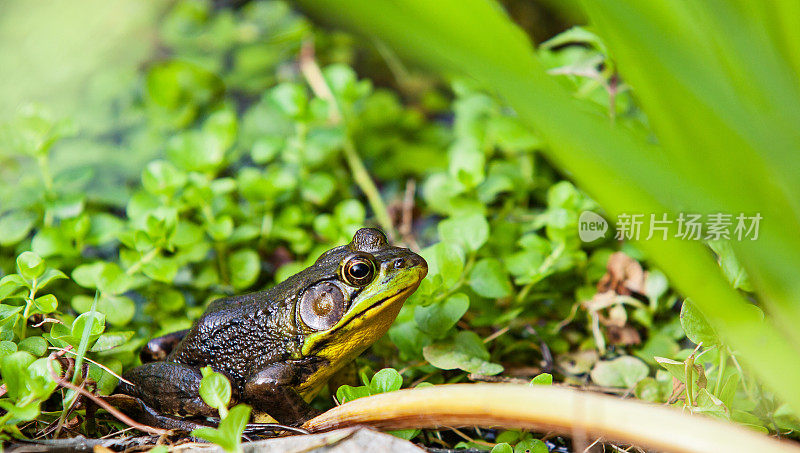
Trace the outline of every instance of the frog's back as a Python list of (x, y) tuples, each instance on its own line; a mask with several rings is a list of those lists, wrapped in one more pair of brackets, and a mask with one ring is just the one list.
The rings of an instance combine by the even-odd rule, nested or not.
[(292, 345), (294, 335), (287, 335), (286, 329), (290, 327), (285, 321), (287, 310), (287, 300), (271, 300), (269, 291), (220, 299), (212, 302), (206, 311), (168, 357), (167, 361), (202, 367), (207, 365), (225, 374), (234, 381), (241, 382), (254, 370), (258, 370), (270, 363), (286, 360), (296, 348)]

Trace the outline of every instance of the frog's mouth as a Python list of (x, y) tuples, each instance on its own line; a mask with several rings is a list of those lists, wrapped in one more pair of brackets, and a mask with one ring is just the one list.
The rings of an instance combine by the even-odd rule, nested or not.
[(384, 305), (388, 301), (394, 302), (394, 301), (409, 295), (416, 290), (420, 283), (418, 282), (403, 288), (391, 295), (383, 298), (370, 305), (359, 314), (350, 318), (344, 323), (331, 330), (330, 333), (332, 334), (345, 327), (355, 320), (363, 317), (372, 311)]
[[(378, 300), (356, 315), (347, 320), (343, 323), (326, 332), (332, 337), (339, 331), (351, 325), (353, 321), (360, 320), (367, 316), (371, 312), (387, 304), (387, 302), (391, 303), (401, 299), (414, 292), (419, 285), (419, 282), (405, 287), (390, 295)], [(319, 345), (324, 348), (325, 342), (324, 342)]]

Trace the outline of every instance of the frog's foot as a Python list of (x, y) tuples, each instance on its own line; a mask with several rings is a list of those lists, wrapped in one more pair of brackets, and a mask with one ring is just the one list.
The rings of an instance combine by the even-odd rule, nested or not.
[(176, 414), (180, 416), (204, 416), (209, 417), (217, 415), (217, 410), (207, 405), (198, 394), (202, 375), (199, 368), (171, 362), (150, 362), (130, 370), (122, 376), (129, 382), (121, 381), (118, 388), (119, 392), (139, 398), (147, 405), (160, 413), (169, 414)]
[(144, 346), (140, 352), (140, 358), (142, 363), (146, 363), (165, 360), (175, 347), (186, 335), (190, 331), (187, 329), (165, 335), (152, 339)]
[[(189, 433), (196, 429), (206, 427), (219, 428), (219, 418), (201, 418), (189, 419), (163, 414), (148, 405), (139, 398), (123, 394), (114, 394), (102, 398), (107, 402), (119, 410), (143, 425), (170, 430), (181, 433)], [(248, 423), (245, 427), (243, 434), (245, 439), (276, 437), (286, 432), (298, 434), (310, 434), (305, 429), (274, 423)]]
[(188, 433), (196, 429), (204, 427), (216, 427), (217, 423), (203, 419), (187, 419), (164, 414), (147, 405), (142, 399), (128, 395), (120, 394), (114, 394), (104, 398), (104, 400), (138, 422), (148, 426)]

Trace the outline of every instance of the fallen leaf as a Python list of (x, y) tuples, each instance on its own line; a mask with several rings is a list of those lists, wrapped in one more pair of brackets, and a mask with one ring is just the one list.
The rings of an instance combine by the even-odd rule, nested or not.
[(609, 258), (607, 265), (607, 272), (598, 283), (597, 286), (599, 292), (613, 291), (622, 295), (630, 295), (634, 293), (643, 295), (646, 294), (646, 282), (647, 274), (638, 262), (622, 252), (615, 252)]
[(607, 326), (606, 335), (609, 343), (615, 345), (636, 345), (641, 343), (641, 336), (637, 330), (629, 326), (612, 326)]

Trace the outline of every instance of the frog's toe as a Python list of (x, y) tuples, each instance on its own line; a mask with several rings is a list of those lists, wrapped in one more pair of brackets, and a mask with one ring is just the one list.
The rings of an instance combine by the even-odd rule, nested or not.
[(190, 331), (187, 329), (165, 335), (152, 339), (144, 346), (140, 352), (140, 358), (143, 363), (147, 363), (159, 361), (164, 361), (167, 357), (186, 335)]

